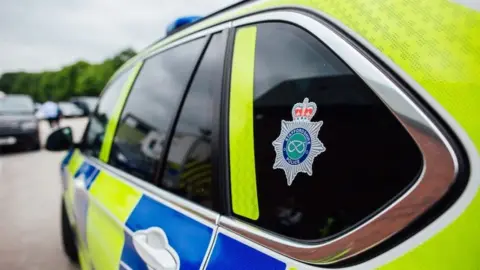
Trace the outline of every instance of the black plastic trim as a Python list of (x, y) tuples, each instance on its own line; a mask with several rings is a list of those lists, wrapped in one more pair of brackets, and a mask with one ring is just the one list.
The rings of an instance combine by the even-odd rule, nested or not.
[(227, 160), (224, 154), (224, 115), (224, 99), (223, 101), (224, 93), (229, 89), (225, 89), (224, 79), (226, 75), (225, 65), (228, 55), (229, 29), (224, 29), (223, 31), (212, 34), (212, 36), (216, 34), (220, 34), (222, 39), (223, 49), (223, 53), (221, 61), (217, 65), (218, 70), (215, 71), (215, 74), (221, 74), (222, 78), (216, 86), (215, 89), (214, 98), (212, 140), (212, 156), (214, 172), (212, 182), (213, 192), (217, 195), (218, 199), (214, 201), (214, 210), (222, 214), (226, 213), (228, 211), (229, 199), (225, 194), (226, 182), (224, 170)]
[(230, 216), (232, 213), (230, 186), (230, 170), (229, 147), (229, 116), (230, 94), (230, 87), (232, 67), (232, 63), (235, 35), (235, 28), (228, 28), (228, 35), (226, 53), (224, 61), (224, 67), (223, 88), (221, 105), (222, 103), (221, 122), (221, 140), (220, 142), (223, 160), (223, 165), (221, 173), (221, 177), (225, 180), (221, 181), (223, 185), (222, 189), (225, 195), (224, 211), (225, 215)]

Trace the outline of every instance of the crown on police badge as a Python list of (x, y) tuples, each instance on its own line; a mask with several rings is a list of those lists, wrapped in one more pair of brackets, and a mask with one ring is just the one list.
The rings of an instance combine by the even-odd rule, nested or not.
[(297, 120), (306, 120), (310, 121), (312, 119), (316, 112), (317, 108), (316, 104), (313, 102), (309, 102), (309, 98), (305, 98), (302, 103), (297, 103), (293, 106), (292, 111), (292, 116), (294, 121)]
[(315, 157), (327, 150), (317, 136), (324, 121), (310, 122), (317, 110), (317, 105), (313, 102), (309, 102), (309, 98), (304, 98), (303, 103), (296, 103), (291, 110), (293, 121), (282, 120), (280, 134), (272, 143), (276, 153), (276, 157), (273, 165), (273, 169), (282, 169), (287, 179), (287, 185), (290, 186), (293, 182), (298, 173), (305, 173), (310, 176), (314, 173), (312, 167)]

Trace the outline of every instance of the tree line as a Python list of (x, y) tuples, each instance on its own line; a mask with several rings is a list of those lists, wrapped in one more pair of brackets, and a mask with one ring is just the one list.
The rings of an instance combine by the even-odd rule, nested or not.
[(36, 73), (20, 72), (14, 72), (4, 73), (0, 78), (0, 90), (8, 94), (29, 94), (36, 102), (44, 102), (48, 100), (52, 100), (56, 101), (67, 100), (74, 96), (98, 96), (109, 79), (118, 68), (130, 58), (136, 54), (134, 50), (130, 49), (125, 49), (113, 57), (107, 59), (103, 62), (99, 64), (92, 64), (85, 61), (79, 61), (71, 65), (64, 67), (58, 71), (49, 71)]

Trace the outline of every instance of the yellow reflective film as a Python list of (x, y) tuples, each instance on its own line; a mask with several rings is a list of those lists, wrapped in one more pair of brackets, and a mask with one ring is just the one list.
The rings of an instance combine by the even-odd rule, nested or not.
[(88, 251), (96, 269), (118, 269), (124, 244), (124, 225), (130, 215), (134, 209), (143, 194), (136, 189), (117, 179), (113, 176), (103, 171), (101, 171), (91, 186), (89, 192), (91, 201), (89, 204), (87, 222), (87, 237)]
[(241, 28), (237, 30), (235, 39), (232, 63), (231, 84), (229, 120), (229, 138), (231, 185), (232, 208), (234, 213), (248, 218), (254, 220), (258, 220), (259, 214), (256, 180), (254, 148), (253, 117), (254, 73), (255, 47), (257, 30), (254, 25), (249, 27)]
[(127, 81), (123, 87), (111, 117), (108, 122), (105, 133), (104, 138), (99, 156), (99, 159), (104, 162), (108, 162), (110, 154), (110, 152), (118, 122), (121, 116), (121, 113), (133, 84), (144, 62), (138, 62), (133, 68), (129, 76)]

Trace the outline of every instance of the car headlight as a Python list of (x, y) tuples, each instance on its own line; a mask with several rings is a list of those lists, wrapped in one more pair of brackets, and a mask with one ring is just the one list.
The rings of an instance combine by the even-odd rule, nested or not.
[(25, 130), (36, 129), (37, 127), (37, 123), (34, 121), (29, 121), (25, 122), (22, 122), (20, 126), (21, 128), (21, 129)]

